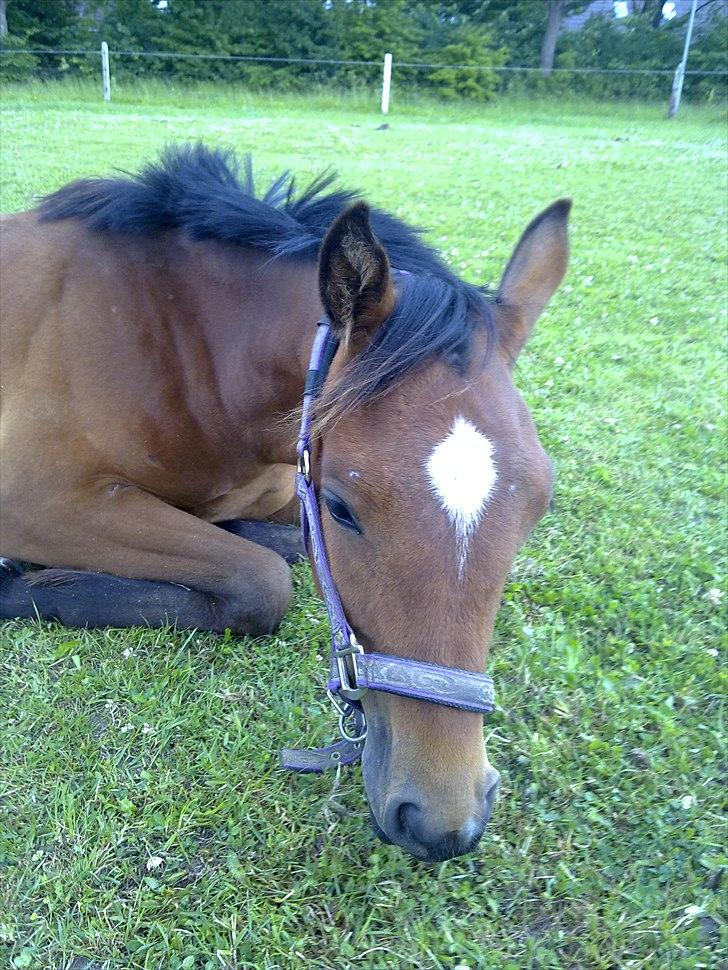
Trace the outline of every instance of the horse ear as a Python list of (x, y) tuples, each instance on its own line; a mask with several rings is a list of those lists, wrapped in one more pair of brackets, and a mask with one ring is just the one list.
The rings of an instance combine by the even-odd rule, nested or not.
[(567, 266), (569, 249), (567, 227), (571, 199), (562, 199), (553, 203), (530, 223), (519, 240), (501, 280), (498, 299), (506, 313), (507, 321), (502, 329), (501, 340), (512, 359), (515, 359), (530, 335), (533, 327), (563, 278)]
[(369, 207), (364, 203), (356, 203), (344, 211), (333, 223), (322, 244), (319, 260), (319, 283), (321, 299), (325, 310), (340, 340), (355, 345), (364, 343), (390, 314), (394, 308), (395, 298), (387, 255), (371, 229)]

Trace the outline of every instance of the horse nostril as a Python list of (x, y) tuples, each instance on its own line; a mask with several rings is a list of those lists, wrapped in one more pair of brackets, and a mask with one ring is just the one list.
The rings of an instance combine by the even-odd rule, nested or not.
[(383, 817), (381, 826), (375, 825), (375, 833), (383, 837), (385, 841), (392, 842), (404, 846), (409, 846), (423, 842), (422, 819), (421, 807), (415, 802), (403, 799), (399, 800), (393, 799), (387, 807)]
[(417, 831), (417, 817), (420, 812), (419, 807), (413, 802), (406, 801), (401, 803), (395, 811), (394, 816), (398, 833), (402, 833), (407, 837), (416, 841), (420, 841)]

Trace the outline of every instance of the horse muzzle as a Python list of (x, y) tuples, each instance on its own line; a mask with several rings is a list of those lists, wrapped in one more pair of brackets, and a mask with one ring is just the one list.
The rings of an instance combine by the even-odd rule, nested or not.
[(478, 807), (458, 825), (453, 823), (451, 815), (447, 825), (438, 820), (443, 817), (442, 805), (435, 805), (414, 787), (405, 787), (388, 797), (380, 821), (370, 808), (372, 826), (375, 833), (384, 843), (397, 845), (422, 862), (435, 863), (471, 852), (481, 839), (496, 803), (500, 780), (500, 773), (489, 765), (485, 782), (481, 787), (483, 794), (478, 800)]

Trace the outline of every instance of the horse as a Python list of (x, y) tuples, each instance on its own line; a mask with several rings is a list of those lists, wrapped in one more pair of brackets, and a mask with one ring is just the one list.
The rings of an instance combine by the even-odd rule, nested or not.
[[(164, 625), (258, 637), (275, 631), (291, 600), (290, 564), (299, 554), (295, 489), (296, 432), (291, 417), (300, 407), (316, 322), (326, 313), (339, 344), (314, 416), (315, 471), (326, 551), (347, 616), (365, 652), (383, 645), (399, 657), (483, 672), (506, 575), (521, 544), (549, 507), (554, 476), (528, 408), (513, 383), (514, 364), (537, 319), (563, 278), (568, 260), (568, 198), (554, 202), (531, 222), (516, 245), (495, 294), (458, 278), (425, 241), (420, 231), (334, 185), (328, 172), (300, 192), (289, 172), (257, 195), (250, 162), (200, 144), (171, 147), (135, 175), (75, 181), (41, 200), (37, 208), (2, 219), (0, 618), (43, 618), (78, 627)], [(362, 699), (369, 727), (361, 765), (375, 833), (422, 860), (440, 860), (469, 851), (478, 843), (493, 809), (500, 778), (485, 750), (482, 715), (373, 691)]]

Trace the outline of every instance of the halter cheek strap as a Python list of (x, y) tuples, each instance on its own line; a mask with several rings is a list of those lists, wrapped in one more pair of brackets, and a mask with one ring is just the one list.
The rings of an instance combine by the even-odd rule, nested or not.
[(494, 687), (492, 679), (486, 675), (375, 652), (365, 654), (348, 622), (330, 570), (311, 464), (311, 429), (314, 403), (321, 390), (338, 345), (329, 320), (324, 316), (319, 323), (312, 350), (304, 391), (301, 426), (297, 446), (296, 490), (300, 501), (302, 529), (306, 546), (314, 565), (331, 626), (331, 661), (327, 693), (338, 714), (340, 740), (329, 746), (315, 749), (284, 749), (281, 753), (282, 767), (303, 772), (321, 772), (327, 768), (354, 762), (361, 757), (366, 733), (366, 722), (360, 701), (366, 691), (379, 691), (481, 714), (490, 713), (494, 707)]

